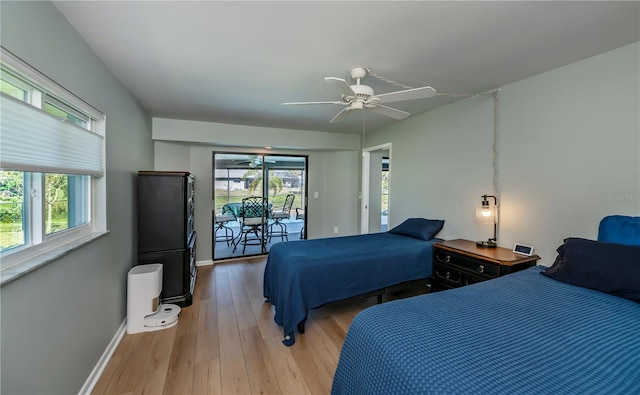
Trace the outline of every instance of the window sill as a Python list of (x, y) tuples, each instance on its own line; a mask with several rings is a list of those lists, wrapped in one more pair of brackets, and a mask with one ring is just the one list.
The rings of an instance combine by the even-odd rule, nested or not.
[(97, 231), (73, 240), (65, 244), (52, 249), (2, 270), (0, 273), (0, 286), (3, 286), (39, 268), (64, 256), (72, 251), (76, 250), (109, 233), (109, 231)]

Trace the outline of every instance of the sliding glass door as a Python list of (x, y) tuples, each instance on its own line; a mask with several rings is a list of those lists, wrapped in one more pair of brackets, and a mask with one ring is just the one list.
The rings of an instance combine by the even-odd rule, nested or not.
[(291, 156), (242, 153), (213, 153), (213, 235), (212, 240), (214, 260), (256, 255), (267, 253), (273, 244), (305, 238), (305, 225), (307, 160), (306, 156)]

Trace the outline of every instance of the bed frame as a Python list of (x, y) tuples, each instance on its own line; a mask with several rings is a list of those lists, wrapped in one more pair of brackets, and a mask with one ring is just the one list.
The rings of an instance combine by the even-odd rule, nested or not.
[[(376, 296), (376, 304), (383, 304), (383, 296), (410, 290), (414, 289), (425, 288), (429, 292), (424, 292), (412, 294), (411, 296), (415, 296), (417, 295), (431, 292), (431, 277), (427, 277), (419, 279), (403, 282), (398, 284), (376, 290), (340, 300), (327, 303), (327, 304), (338, 303), (349, 300), (364, 299)], [(298, 332), (304, 335), (306, 320), (304, 320), (297, 325)]]

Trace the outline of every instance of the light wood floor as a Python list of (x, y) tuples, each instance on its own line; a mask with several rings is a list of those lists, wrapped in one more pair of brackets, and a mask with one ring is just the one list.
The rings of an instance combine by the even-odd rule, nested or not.
[[(199, 267), (192, 306), (183, 308), (178, 324), (170, 329), (131, 335), (125, 334), (95, 387), (92, 394), (329, 394), (343, 341), (351, 321), (359, 311), (376, 303), (376, 297), (355, 299), (331, 304), (310, 312), (304, 335), (296, 334), (296, 342), (291, 348), (282, 345), (283, 331), (273, 320), (273, 307), (262, 297), (265, 257)], [(423, 291), (421, 289), (397, 294), (391, 298), (410, 296)]]

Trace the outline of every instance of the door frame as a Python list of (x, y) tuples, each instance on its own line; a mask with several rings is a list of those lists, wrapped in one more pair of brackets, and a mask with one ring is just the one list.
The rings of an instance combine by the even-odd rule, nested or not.
[[(389, 161), (389, 166), (388, 173), (389, 183), (391, 183), (392, 155), (392, 143), (387, 143), (363, 149), (362, 170), (361, 212), (361, 226), (360, 233), (363, 234), (369, 233), (369, 214), (371, 179), (371, 153), (378, 151), (388, 151)], [(389, 189), (388, 194), (388, 198), (389, 206), (387, 220), (388, 225), (391, 217), (390, 201), (391, 203), (391, 192)], [(379, 228), (375, 231), (379, 232)]]
[[(216, 158), (220, 155), (240, 155), (249, 157), (259, 157), (261, 161), (260, 165), (253, 168), (261, 173), (263, 181), (260, 190), (260, 195), (264, 197), (269, 197), (269, 171), (274, 169), (269, 167), (266, 158), (270, 157), (275, 158), (304, 158), (304, 166), (302, 182), (304, 199), (300, 202), (303, 209), (307, 212), (308, 195), (309, 159), (308, 155), (302, 154), (279, 153), (273, 152), (257, 152), (249, 150), (228, 151), (222, 150), (220, 151), (212, 150), (212, 165), (211, 169), (212, 175), (212, 186), (211, 190), (212, 196), (212, 210), (215, 210), (215, 205), (216, 177), (215, 173), (216, 169)], [(215, 224), (212, 223), (212, 262), (243, 257), (248, 257), (262, 254), (235, 255), (230, 256), (216, 257)], [(306, 238), (307, 228), (307, 215), (305, 214), (303, 221), (303, 237)]]

